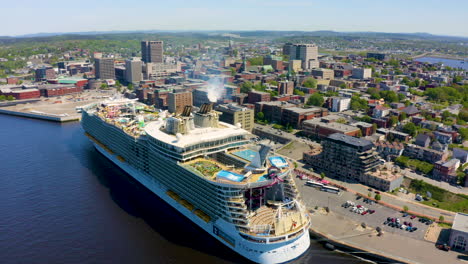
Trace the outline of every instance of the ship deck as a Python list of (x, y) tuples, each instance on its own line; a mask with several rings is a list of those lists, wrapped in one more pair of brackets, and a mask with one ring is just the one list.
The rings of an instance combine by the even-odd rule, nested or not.
[[(207, 158), (203, 158), (199, 157), (182, 163), (180, 164), (187, 166), (199, 172), (204, 178), (212, 181), (225, 183), (232, 184), (237, 184), (241, 185), (269, 180), (266, 169), (257, 173), (247, 172), (244, 168), (240, 168), (232, 166), (225, 164), (215, 159)], [(282, 168), (279, 168), (281, 173), (287, 172), (290, 167), (290, 163), (285, 160), (288, 165)], [(268, 160), (268, 167), (272, 166)], [(233, 152), (243, 151), (241, 150), (237, 150)]]

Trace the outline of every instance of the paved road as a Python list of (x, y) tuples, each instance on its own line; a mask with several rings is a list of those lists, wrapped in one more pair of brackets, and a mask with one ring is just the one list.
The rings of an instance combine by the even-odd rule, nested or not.
[[(341, 192), (339, 195), (321, 191), (315, 188), (305, 185), (305, 181), (296, 178), (296, 184), (301, 193), (302, 199), (308, 208), (314, 208), (315, 206), (324, 207), (328, 207), (335, 213), (358, 222), (363, 222), (367, 225), (375, 228), (379, 226), (386, 232), (402, 235), (416, 239), (424, 240), (424, 235), (427, 230), (428, 226), (420, 222), (416, 219), (411, 220), (409, 217), (404, 218), (401, 213), (387, 207), (377, 204), (370, 205), (363, 202), (363, 199), (356, 200), (356, 195), (349, 192)], [(408, 221), (412, 222), (413, 225), (419, 229), (414, 232), (410, 232), (383, 225), (383, 223), (388, 217), (400, 218), (401, 222)], [(367, 208), (375, 210), (375, 214), (370, 214), (362, 215), (354, 213), (349, 210), (351, 208), (343, 208), (342, 206), (348, 199)]]
[[(438, 219), (442, 214), (446, 221), (453, 221), (455, 213), (442, 210), (421, 204), (416, 201), (412, 201), (393, 195), (381, 191), (381, 201), (402, 208), (405, 206), (408, 206), (409, 210), (417, 213), (426, 215)], [(329, 181), (345, 187), (359, 193), (366, 195), (369, 193), (369, 187), (358, 183), (351, 183), (343, 182), (335, 179), (327, 178), (325, 179)], [(304, 168), (304, 164), (298, 162), (299, 168), (307, 172), (308, 170)], [(318, 177), (321, 175), (314, 174)], [(315, 174), (310, 172), (308, 173)]]
[(463, 194), (468, 195), (468, 188), (466, 187), (462, 187), (461, 189), (451, 185), (446, 182), (437, 181), (419, 174), (412, 172), (408, 169), (405, 169), (402, 171), (405, 176), (409, 178), (414, 179), (422, 180), (430, 184), (444, 189), (449, 191), (453, 193)]

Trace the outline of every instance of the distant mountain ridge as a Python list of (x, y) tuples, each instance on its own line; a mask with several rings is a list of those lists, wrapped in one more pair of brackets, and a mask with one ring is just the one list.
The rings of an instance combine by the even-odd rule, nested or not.
[(303, 35), (306, 36), (351, 36), (374, 37), (403, 37), (407, 38), (409, 37), (431, 39), (431, 38), (438, 39), (442, 38), (468, 40), (468, 37), (458, 36), (450, 36), (436, 35), (422, 32), (408, 33), (367, 32), (365, 31), (359, 32), (342, 32), (326, 30), (314, 31), (286, 31), (264, 30), (254, 30), (250, 31), (244, 30), (131, 30), (127, 31), (97, 31), (75, 32), (61, 32), (39, 33), (29, 34), (14, 36), (0, 36), (0, 39), (31, 38), (38, 38), (68, 35), (92, 35), (115, 34), (130, 34), (141, 33), (145, 34), (158, 33), (172, 33), (176, 34), (181, 33), (204, 33), (208, 34), (219, 33), (219, 34), (228, 33), (237, 34), (245, 37), (264, 36), (270, 36), (274, 37)]

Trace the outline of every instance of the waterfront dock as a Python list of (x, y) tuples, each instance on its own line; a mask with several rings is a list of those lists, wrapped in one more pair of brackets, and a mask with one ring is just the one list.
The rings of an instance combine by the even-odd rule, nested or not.
[(61, 115), (42, 113), (26, 112), (9, 110), (5, 109), (0, 109), (0, 114), (2, 114), (18, 116), (30, 118), (39, 119), (50, 121), (59, 122), (65, 122), (76, 121), (80, 120), (81, 115), (77, 114), (67, 115)]

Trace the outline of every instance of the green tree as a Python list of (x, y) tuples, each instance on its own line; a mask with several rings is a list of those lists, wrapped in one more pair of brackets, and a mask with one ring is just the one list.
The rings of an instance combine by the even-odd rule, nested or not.
[(442, 216), (439, 216), (439, 222), (444, 222), (444, 216), (440, 215)]
[(376, 194), (374, 198), (376, 199), (374, 200), (380, 201), (381, 199), (381, 195), (380, 194)]
[(405, 212), (409, 211), (409, 207), (405, 205), (404, 207), (403, 205), (403, 209)]
[(121, 87), (122, 85), (119, 80), (116, 80), (115, 83), (115, 87)]
[(344, 83), (343, 83), (339, 85), (340, 88), (345, 89), (347, 88), (346, 84)]
[(15, 100), (15, 97), (11, 96), (13, 95), (8, 95), (6, 98), (6, 100), (11, 101)]
[(262, 121), (266, 118), (265, 117), (263, 112), (258, 112), (256, 116), (258, 118), (256, 119)]
[(361, 138), (363, 135), (361, 130), (359, 130), (356, 136), (356, 137)]
[(240, 87), (241, 93), (246, 93), (250, 92), (253, 88), (253, 84), (250, 81), (246, 81), (242, 83)]
[(411, 101), (409, 100), (405, 100), (404, 103), (406, 107), (410, 106), (411, 105)]
[(464, 107), (466, 108), (464, 108), (459, 112), (458, 117), (460, 119), (466, 122), (468, 122), (468, 108)]
[(336, 124), (337, 123), (345, 124), (347, 122), (345, 118), (340, 118), (336, 120)]
[(0, 101), (2, 101), (6, 100), (6, 96), (4, 95), (0, 95)]
[(353, 110), (362, 110), (364, 111), (368, 109), (368, 103), (366, 99), (361, 98), (358, 96), (353, 96), (351, 99), (350, 108)]
[(399, 115), (399, 120), (402, 121), (407, 119), (407, 114), (405, 112), (401, 112), (400, 117)]
[(263, 57), (260, 56), (260, 57), (249, 58), (248, 60), (252, 66), (263, 65)]
[(324, 97), (320, 94), (318, 93), (314, 93), (309, 97), (307, 101), (307, 105), (311, 105), (321, 107), (324, 103)]
[(406, 124), (403, 127), (403, 132), (407, 133), (408, 134), (409, 134), (414, 137), (415, 135), (416, 137), (418, 129), (417, 127), (414, 123), (410, 122)]
[(371, 192), (368, 192), (368, 196), (369, 198), (373, 195), (372, 194)]
[(463, 140), (468, 140), (468, 128), (466, 128), (460, 127), (458, 131)]
[(231, 73), (231, 76), (235, 76), (237, 73), (236, 69), (231, 67), (230, 69)]
[(292, 92), (296, 95), (303, 96), (305, 95), (305, 93), (297, 89), (294, 89), (294, 92)]
[(463, 77), (459, 75), (457, 75), (453, 77), (453, 83), (459, 83), (463, 81)]
[(380, 91), (380, 95), (385, 101), (390, 103), (393, 102), (398, 102), (399, 100), (399, 98), (397, 94), (393, 91)]
[(304, 80), (306, 81), (303, 82), (303, 86), (309, 88), (313, 88), (313, 89), (317, 88), (317, 80), (314, 78), (310, 77)]
[(389, 120), (389, 124), (391, 128), (392, 127), (395, 126), (398, 122), (398, 117), (394, 116), (391, 116)]
[(127, 88), (128, 90), (133, 91), (134, 90), (134, 86), (131, 82), (130, 84), (128, 84)]
[(374, 123), (372, 124), (373, 128), (372, 131), (373, 129), (373, 134), (374, 132), (375, 134), (378, 127), (376, 123)]
[(323, 180), (325, 177), (326, 176), (324, 172), (321, 172), (320, 175), (321, 179)]

